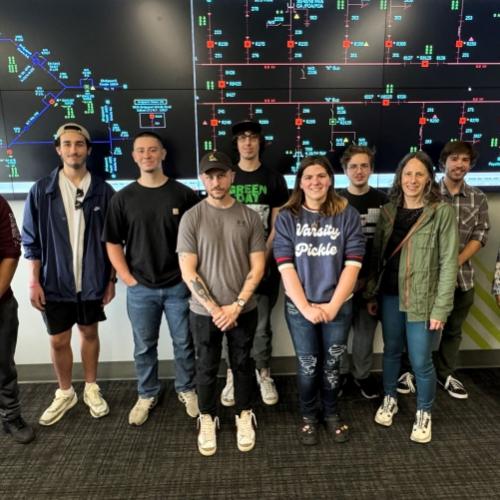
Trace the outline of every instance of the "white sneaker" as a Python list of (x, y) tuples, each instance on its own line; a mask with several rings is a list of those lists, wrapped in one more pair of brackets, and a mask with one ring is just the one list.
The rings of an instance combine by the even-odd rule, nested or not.
[(234, 383), (232, 369), (227, 369), (226, 383), (221, 393), (220, 399), (223, 406), (230, 407), (235, 405), (234, 390)]
[(374, 418), (375, 422), (379, 424), (387, 427), (392, 425), (394, 415), (397, 414), (398, 410), (397, 400), (393, 397), (389, 395), (386, 395), (383, 400), (382, 405), (378, 409)]
[(237, 446), (240, 451), (245, 452), (252, 450), (255, 445), (255, 433), (254, 426), (257, 426), (256, 418), (252, 410), (243, 410), (239, 416), (235, 416), (237, 431)]
[(100, 418), (108, 414), (110, 410), (108, 405), (102, 396), (99, 386), (95, 383), (87, 383), (84, 390), (83, 397), (84, 403), (89, 407), (90, 413), (94, 418)]
[(219, 427), (219, 420), (217, 416), (212, 419), (211, 414), (200, 414), (197, 421), (197, 424), (199, 431), (197, 440), (198, 444), (198, 449), (201, 454), (205, 456), (211, 456), (215, 454), (217, 449), (216, 431)]
[(432, 435), (431, 429), (432, 427), (431, 414), (424, 410), (417, 410), (415, 420), (410, 438), (412, 441), (420, 443), (427, 443), (431, 441)]
[(139, 397), (136, 403), (130, 412), (128, 420), (130, 425), (139, 426), (143, 425), (146, 421), (148, 419), (150, 411), (157, 405), (158, 401), (158, 397), (153, 397), (147, 398)]
[(268, 369), (266, 374), (262, 376), (258, 369), (256, 372), (257, 382), (259, 386), (261, 395), (263, 402), (267, 405), (275, 405), (278, 401), (278, 394), (273, 379), (270, 377)]
[(397, 392), (401, 394), (407, 394), (416, 392), (415, 383), (415, 378), (413, 374), (409, 372), (405, 372), (398, 378), (397, 387)]
[(78, 399), (73, 387), (71, 387), (72, 393), (69, 395), (65, 395), (61, 389), (56, 389), (55, 396), (51, 404), (44, 412), (39, 419), (39, 424), (45, 426), (49, 426), (54, 424), (60, 420), (64, 416), (67, 411), (76, 405)]
[(185, 406), (186, 412), (190, 417), (195, 418), (199, 415), (199, 411), (197, 393), (193, 390), (178, 393), (178, 398)]

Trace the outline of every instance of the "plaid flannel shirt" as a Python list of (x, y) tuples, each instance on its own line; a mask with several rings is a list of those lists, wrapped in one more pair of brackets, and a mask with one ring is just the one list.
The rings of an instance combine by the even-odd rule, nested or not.
[[(443, 178), (440, 181), (440, 187), (443, 200), (451, 204), (455, 209), (459, 232), (459, 252), (461, 252), (469, 241), (474, 240), (480, 242), (483, 247), (486, 244), (490, 225), (489, 223), (487, 197), (483, 192), (476, 188), (471, 186), (464, 182), (458, 194), (453, 195), (448, 191)], [(463, 292), (472, 289), (474, 285), (474, 271), (470, 260), (460, 266), (457, 278), (457, 285)]]

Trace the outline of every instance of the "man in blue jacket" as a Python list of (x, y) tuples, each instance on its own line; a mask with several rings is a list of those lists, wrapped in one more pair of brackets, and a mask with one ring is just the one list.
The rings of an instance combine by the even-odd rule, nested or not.
[(88, 171), (86, 163), (91, 150), (90, 135), (84, 127), (74, 123), (66, 123), (58, 129), (55, 136), (55, 148), (63, 164), (34, 184), (30, 191), (25, 207), (22, 235), (22, 241), (30, 272), (29, 286), (31, 304), (41, 312), (50, 338), (51, 356), (59, 387), (52, 402), (39, 419), (39, 424), (47, 426), (56, 423), (77, 403), (77, 396), (72, 385), (73, 354), (71, 347), (71, 328), (76, 324), (80, 334), (81, 356), (84, 371), (85, 383), (83, 398), (94, 418), (101, 418), (109, 413), (108, 405), (102, 396), (96, 381), (99, 346), (97, 323), (106, 319), (102, 308), (114, 298), (116, 278), (100, 238), (108, 205), (114, 190), (101, 179)]

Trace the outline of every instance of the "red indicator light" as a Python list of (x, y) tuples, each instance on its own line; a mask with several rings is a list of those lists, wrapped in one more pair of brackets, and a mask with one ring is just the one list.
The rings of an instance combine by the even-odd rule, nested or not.
[(295, 125), (298, 126), (302, 126), (303, 122), (303, 119), (299, 118), (296, 118), (295, 121)]
[(295, 47), (295, 41), (293, 40), (288, 40), (287, 43), (287, 48), (291, 49)]
[(212, 40), (208, 40), (206, 43), (207, 48), (211, 49), (214, 48), (215, 44), (216, 43)]
[(252, 44), (251, 40), (244, 40), (243, 44), (244, 48), (251, 48)]
[(424, 68), (428, 68), (429, 66), (429, 61), (427, 60), (425, 60), (421, 62), (421, 67)]
[(218, 120), (216, 119), (211, 119), (210, 122), (210, 126), (214, 127), (218, 125)]
[(223, 80), (219, 80), (218, 83), (218, 88), (220, 89), (224, 89), (226, 86), (226, 82)]
[(461, 40), (457, 40), (455, 43), (456, 48), (462, 48), (464, 44), (465, 43)]
[(390, 105), (390, 100), (388, 99), (383, 99), (382, 102), (382, 106), (387, 107)]
[(419, 125), (425, 125), (427, 121), (428, 120), (424, 117), (420, 117), (419, 120)]
[(386, 40), (384, 43), (385, 47), (388, 48), (392, 48), (393, 46), (393, 41), (391, 40)]
[(467, 118), (463, 116), (462, 115), (459, 119), (459, 124), (461, 125), (465, 125), (467, 121)]
[(342, 45), (342, 46), (344, 49), (348, 49), (350, 47), (351, 43), (351, 41), (349, 40), (343, 40)]

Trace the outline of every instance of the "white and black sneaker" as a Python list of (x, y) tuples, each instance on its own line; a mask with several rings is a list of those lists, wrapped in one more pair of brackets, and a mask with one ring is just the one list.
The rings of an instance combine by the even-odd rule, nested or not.
[(447, 375), (449, 376), (444, 380), (438, 377), (438, 382), (443, 388), (443, 389), (447, 391), (450, 396), (459, 399), (468, 399), (468, 393), (463, 384), (459, 380), (455, 378), (451, 375)]
[(424, 410), (417, 410), (415, 420), (410, 438), (413, 441), (419, 443), (427, 443), (431, 441), (432, 436), (431, 427), (432, 429), (431, 413)]
[(416, 392), (415, 382), (415, 378), (413, 374), (409, 372), (405, 372), (398, 378), (397, 387), (397, 392), (401, 394), (408, 394)]
[(397, 414), (398, 410), (397, 400), (392, 396), (386, 395), (383, 400), (382, 405), (378, 409), (374, 418), (375, 422), (381, 425), (388, 427), (392, 425), (393, 421), (393, 417)]

